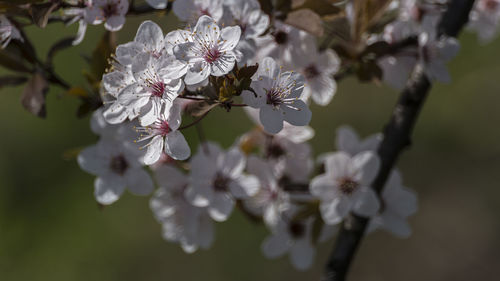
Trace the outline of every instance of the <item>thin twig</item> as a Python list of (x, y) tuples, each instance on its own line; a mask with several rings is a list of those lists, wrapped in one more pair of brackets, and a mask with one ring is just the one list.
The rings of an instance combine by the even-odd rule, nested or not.
[(206, 112), (202, 115), (196, 119), (191, 123), (186, 125), (179, 128), (177, 129), (179, 130), (183, 130), (193, 126), (197, 124), (198, 123), (207, 116), (210, 111), (209, 109), (207, 112)]
[[(384, 138), (377, 151), (381, 161), (381, 167), (376, 178), (371, 186), (380, 194), (400, 154), (410, 143), (410, 137), (419, 114), (431, 87), (431, 83), (427, 78), (421, 65), (417, 65), (406, 87), (402, 92), (389, 121), (384, 130)], [(355, 215), (351, 215), (344, 221), (326, 267), (325, 274), (322, 280), (329, 281), (344, 281), (354, 256), (365, 232), (369, 219), (361, 217)], [(474, 0), (453, 0), (444, 14), (438, 27), (438, 34), (450, 36), (456, 36), (468, 20), (469, 13), (474, 3)]]

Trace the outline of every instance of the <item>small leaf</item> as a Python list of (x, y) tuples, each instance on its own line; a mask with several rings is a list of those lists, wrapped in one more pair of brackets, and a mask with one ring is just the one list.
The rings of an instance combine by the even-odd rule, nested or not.
[(258, 69), (259, 64), (254, 64), (256, 65), (245, 66), (239, 69), (237, 73), (237, 79), (240, 80), (244, 78), (250, 78), (255, 74)]
[(40, 72), (35, 72), (24, 89), (21, 99), (21, 102), (24, 108), (33, 114), (44, 119), (46, 116), (45, 97), (49, 89), (49, 85), (47, 81), (44, 77)]
[(40, 27), (43, 28), (46, 26), (50, 15), (59, 5), (56, 1), (49, 1), (51, 2), (47, 2), (39, 4), (35, 4), (30, 6), (29, 11), (35, 24)]
[(305, 31), (318, 37), (323, 36), (324, 30), (323, 26), (323, 22), (318, 14), (313, 11), (309, 9), (301, 9), (289, 13), (285, 21), (285, 23)]
[(28, 78), (24, 76), (0, 76), (0, 90), (2, 87), (9, 86), (17, 86), (22, 84), (29, 80), (28, 79)]

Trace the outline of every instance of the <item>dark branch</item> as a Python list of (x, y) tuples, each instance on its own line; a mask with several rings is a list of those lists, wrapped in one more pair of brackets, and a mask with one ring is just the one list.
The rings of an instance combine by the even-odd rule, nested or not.
[[(417, 65), (405, 88), (402, 92), (389, 121), (384, 130), (384, 138), (377, 151), (381, 161), (381, 168), (372, 186), (379, 194), (381, 192), (400, 154), (410, 143), (411, 134), (421, 109), (431, 87), (431, 83), (427, 78), (421, 66)], [(328, 281), (341, 281), (345, 280), (351, 263), (364, 234), (367, 225), (369, 220), (367, 218), (351, 215), (344, 222), (341, 229), (327, 265), (323, 280)], [(452, 0), (438, 27), (438, 34), (456, 37), (461, 29), (467, 22), (469, 13), (474, 3), (474, 0)]]

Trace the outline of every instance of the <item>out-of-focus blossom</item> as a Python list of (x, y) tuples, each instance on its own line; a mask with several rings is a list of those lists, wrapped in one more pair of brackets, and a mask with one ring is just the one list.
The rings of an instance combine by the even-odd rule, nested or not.
[(23, 42), (24, 40), (16, 26), (13, 25), (5, 15), (0, 15), (0, 42), (1, 48), (5, 48), (10, 42), (13, 39), (18, 40)]
[(500, 0), (477, 0), (473, 9), (470, 14), (468, 28), (476, 32), (477, 32), (479, 38), (482, 43), (486, 43), (490, 41), (495, 38), (498, 33), (499, 29), (500, 17)]
[[(189, 24), (194, 24), (199, 18), (203, 16), (207, 16), (211, 17), (214, 21), (218, 22), (223, 15), (223, 0), (182, 0), (180, 1), (174, 1), (173, 6), (173, 11), (178, 18), (182, 21), (186, 22)], [(148, 3), (155, 2), (166, 2), (166, 0), (148, 0)]]

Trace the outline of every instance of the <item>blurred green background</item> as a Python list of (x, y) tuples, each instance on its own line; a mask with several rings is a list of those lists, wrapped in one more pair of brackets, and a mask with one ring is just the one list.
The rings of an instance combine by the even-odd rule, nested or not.
[[(286, 258), (267, 260), (260, 253), (260, 243), (267, 233), (263, 226), (252, 224), (236, 211), (228, 222), (217, 225), (216, 240), (211, 250), (188, 255), (183, 253), (179, 246), (162, 240), (160, 226), (153, 218), (148, 206), (148, 198), (125, 195), (116, 203), (101, 210), (93, 198), (93, 177), (80, 170), (75, 160), (62, 157), (66, 151), (91, 145), (98, 139), (90, 131), (88, 118), (77, 120), (75, 113), (80, 101), (53, 86), (48, 95), (46, 120), (37, 119), (20, 106), (21, 87), (0, 89), (0, 280), (12, 281), (105, 280), (208, 280), (227, 281), (318, 280), (334, 241), (320, 246), (314, 267), (305, 272), (296, 272)], [(420, 211), (410, 221), (415, 233), (409, 239), (401, 240), (381, 231), (366, 237), (353, 266), (350, 280), (391, 281), (496, 280), (500, 274), (500, 134), (499, 129), (500, 79), (500, 39), (481, 47), (473, 34), (465, 33), (461, 36), (462, 51), (449, 65), (453, 80), (452, 84), (434, 86), (415, 129), (413, 146), (400, 159), (399, 166), (404, 176), (404, 184), (418, 191)], [(316, 155), (333, 149), (335, 129), (342, 124), (350, 124), (363, 136), (380, 131), (387, 120), (397, 97), (397, 91), (384, 86), (360, 84), (353, 78), (341, 82), (333, 102), (327, 107), (314, 106), (312, 125), (317, 132), (312, 144)], [(80, 55), (90, 53), (104, 31), (102, 26), (90, 26), (83, 44), (59, 54), (55, 59), (57, 72), (74, 85), (85, 85), (81, 70), (88, 67)], [(207, 137), (227, 147), (251, 125), (241, 110), (236, 109), (229, 115), (221, 109), (209, 115), (205, 122)], [(54, 24), (44, 30), (29, 28), (28, 33), (36, 43), (40, 56), (44, 56), (52, 44), (62, 37), (75, 34), (77, 27)], [(128, 20), (119, 37), (120, 42), (130, 41), (143, 18), (136, 17)], [(168, 31), (178, 26), (171, 16), (163, 17), (154, 15), (150, 17)], [(189, 141), (197, 139), (194, 130), (190, 129), (186, 136)]]

